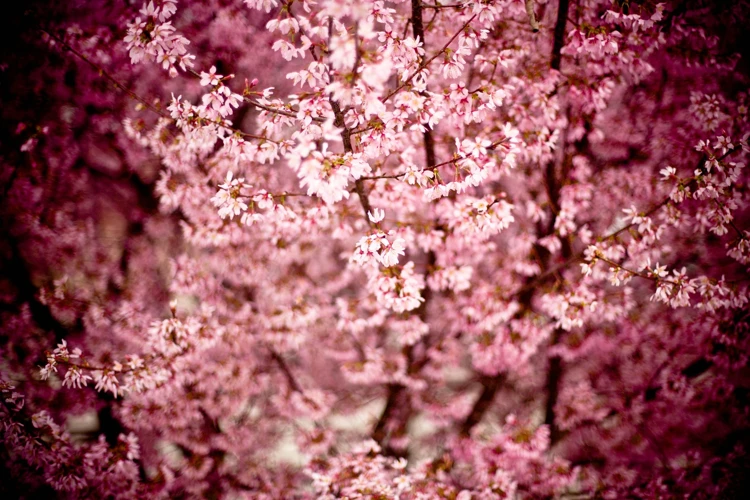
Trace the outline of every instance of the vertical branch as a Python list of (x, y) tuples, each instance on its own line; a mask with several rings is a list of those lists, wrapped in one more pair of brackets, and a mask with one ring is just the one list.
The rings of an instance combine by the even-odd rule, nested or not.
[(410, 21), (412, 26), (414, 36), (421, 38), (423, 43), (425, 42), (424, 37), (424, 33), (422, 13), (422, 4), (420, 0), (411, 0), (412, 14)]
[[(562, 361), (559, 357), (551, 357), (549, 364), (545, 386), (547, 394), (547, 399), (545, 405), (545, 422), (550, 428), (551, 441), (554, 443), (559, 438), (559, 433), (555, 423), (555, 414), (554, 410), (559, 394), (559, 387), (563, 372)], [(483, 390), (461, 427), (461, 435), (468, 436), (472, 428), (479, 422), (490, 406), (498, 390), (500, 383), (500, 378), (496, 377), (485, 382)], [(565, 31), (569, 8), (569, 0), (559, 0), (558, 13), (554, 31), (553, 47), (551, 61), (551, 68), (559, 72), (561, 64), (561, 51), (565, 41)], [(545, 175), (548, 194), (553, 215), (546, 233), (553, 235), (555, 216), (559, 211), (559, 198), (560, 186), (556, 177), (555, 161), (551, 161), (546, 167)], [(538, 30), (539, 26), (535, 16), (533, 0), (525, 0), (525, 5), (531, 26), (534, 31)], [(545, 249), (538, 247), (537, 249), (543, 256), (541, 264), (543, 276), (549, 266), (549, 256), (544, 253)], [(569, 259), (573, 253), (568, 240), (562, 240), (562, 253), (564, 258)], [(557, 329), (553, 335), (552, 345), (557, 343), (562, 332)], [(526, 301), (530, 304), (534, 292), (532, 288)], [(565, 158), (564, 153), (565, 145), (563, 140), (562, 151), (563, 155), (561, 164), (565, 164)]]
[[(550, 161), (547, 165), (545, 173), (545, 182), (553, 215), (546, 233), (551, 236), (555, 231), (554, 225), (560, 210), (560, 191), (568, 175), (570, 163), (566, 155), (567, 141), (564, 132), (560, 140), (560, 152), (558, 159), (560, 166), (559, 178), (556, 166), (556, 161)], [(556, 423), (555, 408), (559, 395), (561, 381), (563, 373), (563, 361), (558, 355), (550, 356), (545, 384), (545, 390), (547, 398), (545, 404), (545, 423), (550, 429), (550, 443), (554, 444), (560, 437), (559, 429)], [(561, 238), (561, 256), (566, 261), (570, 259), (573, 254), (569, 238)], [(538, 250), (542, 258), (542, 265), (544, 272), (551, 267), (549, 252), (537, 244)], [(562, 329), (556, 328), (552, 335), (550, 346), (556, 345), (564, 333)], [(569, 115), (569, 107), (566, 113)]]
[[(544, 422), (548, 427), (550, 431), (550, 443), (554, 444), (560, 437), (559, 429), (556, 423), (555, 408), (559, 395), (560, 383), (563, 371), (562, 360), (559, 356), (553, 356), (549, 359), (549, 363), (545, 385), (547, 394), (547, 398), (545, 404), (545, 418)], [(556, 345), (562, 332), (557, 328), (553, 334), (551, 345)]]
[(559, 0), (557, 20), (555, 25), (553, 46), (551, 62), (551, 68), (559, 71), (561, 63), (561, 50), (565, 41), (565, 30), (567, 21), (569, 6), (569, 0)]
[[(560, 383), (563, 371), (562, 360), (559, 356), (552, 356), (549, 361), (545, 387), (547, 398), (545, 404), (545, 424), (550, 428), (550, 441), (554, 444), (559, 438), (559, 430), (556, 424), (555, 411), (555, 406), (559, 397)], [(565, 41), (565, 35), (569, 6), (569, 0), (559, 0), (558, 13), (554, 33), (553, 47), (550, 68), (559, 71), (561, 66), (561, 50)], [(564, 176), (558, 181), (555, 170), (555, 164), (552, 160), (547, 166), (545, 174), (549, 198), (551, 207), (556, 215), (559, 211), (559, 203), (560, 183), (564, 181)], [(562, 241), (562, 250), (563, 258), (569, 259), (573, 252), (567, 239)], [(561, 147), (562, 158), (561, 165), (564, 171), (566, 161), (565, 156), (566, 141), (563, 135)], [(559, 329), (555, 329), (550, 345), (555, 345), (563, 332)], [(552, 217), (548, 233), (552, 234), (554, 230), (554, 222), (557, 217)]]
[[(411, 23), (414, 37), (422, 41), (423, 44), (426, 48), (426, 43), (423, 24), (422, 11), (422, 5), (421, 0), (411, 0), (412, 10)], [(431, 129), (427, 128), (423, 134), (424, 140), (426, 166), (437, 164), (434, 139)]]
[[(408, 400), (404, 400), (404, 386), (399, 384), (389, 384), (386, 405), (372, 432), (372, 438), (382, 445), (388, 434), (387, 430), (388, 425), (398, 411), (402, 414), (398, 424), (400, 432), (404, 432), (411, 412), (411, 406)], [(420, 40), (425, 44), (425, 39), (421, 0), (411, 0), (412, 14), (410, 21), (414, 37)], [(437, 165), (434, 136), (431, 129), (426, 129), (423, 135), (426, 165)], [(411, 374), (417, 371), (424, 363), (414, 363), (414, 346), (406, 346), (403, 353), (407, 361), (407, 372)], [(420, 319), (426, 322), (427, 307), (431, 294), (429, 287), (426, 287), (423, 296), (424, 300), (416, 312)], [(427, 263), (428, 267), (434, 266), (436, 259), (434, 252), (429, 252), (427, 256)], [(386, 453), (393, 455), (397, 454), (390, 446), (384, 446)]]
[[(558, 437), (558, 429), (556, 424), (555, 409), (559, 394), (560, 380), (562, 376), (562, 359), (558, 356), (550, 356), (548, 364), (545, 385), (546, 400), (545, 405), (545, 417), (544, 422), (550, 429), (550, 444), (555, 443)], [(545, 182), (549, 199), (552, 216), (545, 234), (550, 235), (554, 234), (554, 225), (560, 209), (559, 199), (560, 187), (556, 174), (555, 163), (554, 159), (547, 164), (545, 174)], [(550, 268), (550, 253), (538, 243), (536, 249), (540, 256), (540, 262), (543, 272)], [(553, 331), (550, 347), (556, 345), (559, 341), (562, 334), (562, 330), (558, 328)], [(564, 256), (570, 254), (570, 246), (567, 240), (563, 240), (561, 250)], [(563, 158), (563, 164), (566, 144), (564, 136), (560, 146), (562, 150)]]
[(484, 382), (482, 392), (474, 404), (469, 414), (465, 419), (461, 426), (460, 435), (464, 437), (469, 437), (472, 429), (480, 422), (491, 405), (502, 382), (501, 376), (495, 376)]
[[(388, 434), (387, 426), (389, 422), (391, 415), (394, 414), (398, 406), (397, 403), (404, 389), (403, 385), (395, 384), (388, 384), (388, 392), (385, 407), (372, 432), (371, 437), (379, 443), (383, 444)], [(386, 446), (385, 450), (387, 454), (393, 454), (393, 450)]]
[[(346, 153), (352, 153), (353, 151), (351, 139), (351, 131), (346, 125), (343, 113), (338, 102), (331, 98), (329, 101), (335, 116), (334, 125), (341, 128), (342, 128), (341, 136), (344, 149)], [(355, 189), (364, 212), (365, 219), (370, 223), (368, 214), (371, 210), (371, 207), (368, 196), (365, 190), (364, 183), (362, 179), (355, 180)]]
[[(344, 114), (338, 102), (329, 95), (329, 100), (334, 116), (334, 125), (342, 129), (341, 136), (345, 153), (353, 153), (351, 135), (351, 131), (346, 124)], [(372, 225), (368, 213), (371, 212), (371, 207), (367, 193), (365, 190), (364, 183), (362, 179), (355, 180), (355, 189), (364, 212), (365, 219), (369, 225)], [(355, 27), (355, 40), (356, 56), (353, 74), (356, 77), (361, 59), (360, 49), (356, 25)], [(330, 48), (333, 25), (333, 18), (331, 17), (328, 24), (328, 32), (329, 36), (328, 45)]]

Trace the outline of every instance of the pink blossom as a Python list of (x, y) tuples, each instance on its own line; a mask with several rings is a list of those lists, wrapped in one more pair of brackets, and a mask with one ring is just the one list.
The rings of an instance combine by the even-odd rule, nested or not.
[(34, 46), (0, 63), (7, 89), (8, 154), (3, 154), (3, 237), (0, 321), (0, 434), (9, 491), (75, 498), (455, 498), (721, 498), (730, 496), (747, 459), (746, 371), (750, 357), (748, 185), (749, 100), (736, 43), (749, 15), (742, 5), (680, 3), (467, 1), (443, 2), (216, 0), (149, 0), (130, 2), (60, 4), (41, 34), (19, 26), (18, 36)]

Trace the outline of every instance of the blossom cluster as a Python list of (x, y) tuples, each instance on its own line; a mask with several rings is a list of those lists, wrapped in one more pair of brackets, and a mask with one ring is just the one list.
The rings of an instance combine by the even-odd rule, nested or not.
[[(33, 120), (31, 111), (6, 107), (16, 121), (3, 182), (3, 239), (0, 320), (0, 413), (7, 452), (0, 455), (19, 488), (73, 497), (132, 498), (391, 498), (395, 499), (558, 498), (723, 497), (747, 457), (746, 371), (750, 352), (748, 189), (748, 93), (731, 44), (750, 16), (746, 5), (708, 7), (673, 3), (636, 5), (599, 0), (581, 3), (504, 0), (459, 2), (299, 0), (147, 0), (142, 6), (118, 1), (106, 10), (50, 30), (34, 50), (60, 52), (11, 86), (21, 102), (36, 102), (41, 88), (50, 107)], [(32, 66), (14, 55), (9, 68)]]
[(170, 77), (176, 77), (178, 73), (177, 67), (185, 71), (193, 67), (195, 56), (187, 52), (187, 46), (191, 42), (177, 32), (170, 19), (176, 11), (177, 0), (163, 0), (156, 6), (152, 0), (139, 11), (145, 19), (137, 18), (128, 25), (128, 33), (125, 39), (132, 63), (136, 64), (144, 60), (156, 62), (169, 72)]

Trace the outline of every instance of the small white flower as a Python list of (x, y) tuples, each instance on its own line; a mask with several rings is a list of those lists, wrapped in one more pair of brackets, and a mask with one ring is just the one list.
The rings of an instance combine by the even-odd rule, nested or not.
[(662, 180), (666, 180), (676, 175), (676, 170), (674, 167), (668, 166), (660, 170), (660, 174), (662, 175)]
[(651, 271), (652, 276), (659, 278), (662, 278), (668, 275), (667, 274), (666, 266), (661, 266), (657, 263), (653, 269)]
[(586, 263), (582, 263), (580, 264), (581, 268), (581, 272), (582, 272), (584, 276), (590, 276), (592, 272), (592, 268), (590, 264)]
[(396, 486), (399, 491), (403, 491), (409, 489), (411, 486), (411, 484), (408, 476), (399, 476), (394, 479), (394, 482)]
[(390, 267), (398, 264), (399, 255), (404, 255), (404, 251), (406, 247), (404, 238), (397, 238), (392, 244), (384, 249), (380, 257), (381, 264), (385, 267)]
[(372, 212), (368, 211), (368, 217), (370, 221), (374, 223), (378, 223), (382, 221), (385, 217), (385, 213), (383, 209), (374, 208)]

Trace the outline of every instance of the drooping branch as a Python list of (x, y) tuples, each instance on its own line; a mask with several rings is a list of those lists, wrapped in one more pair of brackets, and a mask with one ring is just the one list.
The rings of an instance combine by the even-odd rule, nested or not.
[[(156, 107), (115, 78), (102, 67), (59, 37), (45, 30), (40, 29), (41, 32), (47, 35), (94, 69), (101, 76), (110, 82), (114, 87), (123, 92), (132, 99), (138, 102), (147, 109), (163, 118), (172, 120), (171, 116), (162, 109)], [(242, 136), (263, 141), (267, 141), (276, 143), (280, 142), (266, 137), (248, 133), (228, 126), (224, 122), (209, 120), (202, 118), (202, 120), (208, 121)], [(272, 113), (279, 114), (296, 118), (297, 114), (291, 111), (279, 110), (266, 106), (256, 101), (243, 96), (243, 100), (254, 106)], [(200, 74), (191, 70), (190, 73), (200, 78)], [(314, 121), (323, 121), (318, 116)]]
[[(582, 261), (585, 255), (585, 251), (580, 251), (557, 265), (550, 267), (545, 271), (539, 274), (521, 287), (508, 295), (504, 296), (504, 301), (511, 301), (538, 287), (550, 277), (561, 272), (577, 262)], [(595, 238), (595, 241), (602, 242), (611, 241), (639, 224), (635, 222), (632, 222), (605, 235)], [(640, 215), (643, 219), (649, 217), (668, 205), (672, 200), (671, 195), (668, 195)], [(730, 149), (720, 157), (716, 161), (722, 161), (735, 152), (740, 148)], [(697, 181), (694, 177), (686, 184), (682, 184), (685, 188), (690, 189), (695, 187)], [(699, 169), (704, 160), (700, 160), (694, 169)]]
[(106, 79), (118, 89), (124, 92), (131, 98), (146, 107), (146, 108), (164, 118), (170, 118), (168, 114), (162, 110), (154, 106), (146, 100), (125, 86), (112, 76), (100, 66), (59, 37), (43, 29), (40, 29), (41, 32), (47, 35), (94, 69), (100, 75)]

